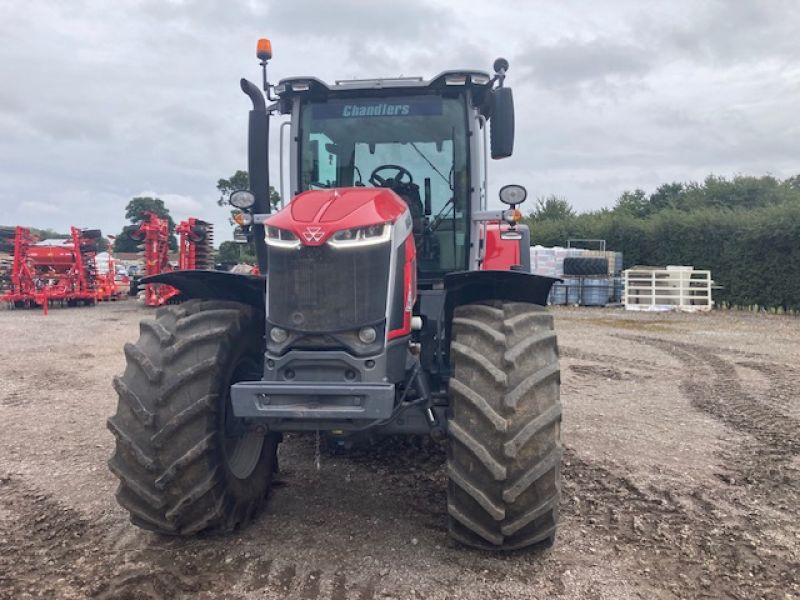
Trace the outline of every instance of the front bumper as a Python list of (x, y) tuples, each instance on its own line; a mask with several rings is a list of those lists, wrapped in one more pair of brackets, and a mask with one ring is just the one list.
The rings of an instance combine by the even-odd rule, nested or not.
[(395, 400), (395, 385), (390, 383), (366, 383), (362, 382), (344, 383), (247, 381), (234, 384), (231, 388), (231, 401), (234, 415), (239, 418), (262, 419), (335, 420), (378, 420), (388, 418), (392, 413)]

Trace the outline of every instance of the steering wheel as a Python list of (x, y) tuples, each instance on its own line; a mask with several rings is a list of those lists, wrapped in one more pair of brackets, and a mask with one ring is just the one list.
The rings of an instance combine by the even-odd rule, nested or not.
[[(376, 167), (369, 177), (368, 181), (373, 185), (377, 187), (387, 187), (393, 182), (398, 184), (407, 185), (413, 183), (413, 177), (407, 169), (399, 165), (387, 164)], [(397, 172), (394, 177), (380, 175), (379, 172), (390, 169)]]

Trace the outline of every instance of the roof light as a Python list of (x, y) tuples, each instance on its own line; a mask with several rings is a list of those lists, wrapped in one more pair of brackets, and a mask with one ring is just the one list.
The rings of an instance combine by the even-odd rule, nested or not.
[(489, 83), (490, 79), (489, 75), (481, 74), (473, 74), (470, 79), (473, 84), (480, 85), (485, 85)]
[(310, 84), (306, 82), (297, 82), (291, 84), (291, 90), (297, 92), (302, 92), (310, 90)]
[(280, 95), (286, 92), (287, 88), (287, 84), (280, 83), (274, 87), (274, 90), (276, 94)]
[(272, 58), (272, 52), (271, 41), (266, 38), (260, 38), (257, 43), (257, 58), (263, 61), (266, 61)]
[(465, 85), (467, 82), (467, 76), (462, 74), (458, 75), (446, 75), (445, 80), (446, 85)]

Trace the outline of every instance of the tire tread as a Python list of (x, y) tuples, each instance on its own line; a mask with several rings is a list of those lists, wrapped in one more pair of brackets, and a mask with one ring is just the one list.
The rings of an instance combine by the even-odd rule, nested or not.
[(226, 377), (243, 354), (261, 362), (263, 320), (252, 307), (234, 302), (191, 300), (178, 306), (163, 307), (156, 312), (155, 319), (141, 321), (139, 342), (124, 347), (127, 364), (124, 374), (113, 379), (113, 386), (118, 396), (117, 413), (106, 421), (116, 440), (116, 450), (109, 462), (109, 470), (120, 480), (116, 500), (130, 514), (131, 523), (148, 530), (170, 535), (191, 535), (207, 530), (232, 531), (255, 514), (267, 493), (272, 477), (277, 437), (267, 434), (255, 471), (245, 480), (235, 479), (225, 463), (220, 416), (223, 411), (220, 376)]
[(554, 540), (560, 496), (560, 467), (562, 452), (560, 438), (561, 404), (559, 398), (560, 375), (556, 335), (553, 331), (553, 318), (538, 305), (494, 301), (457, 307), (452, 327), (448, 463), (448, 510), (450, 536), (457, 542), (480, 549), (510, 551)]

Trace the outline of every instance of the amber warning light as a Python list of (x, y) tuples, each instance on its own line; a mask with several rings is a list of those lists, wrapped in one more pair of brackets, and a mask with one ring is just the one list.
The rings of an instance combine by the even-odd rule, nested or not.
[(260, 38), (257, 43), (257, 57), (262, 61), (266, 61), (272, 59), (272, 49), (270, 40), (265, 38)]

